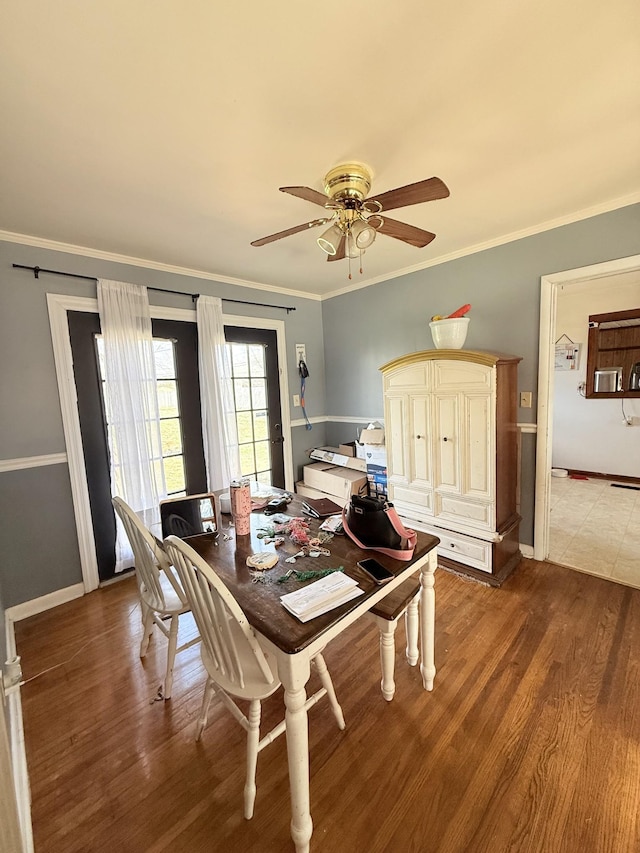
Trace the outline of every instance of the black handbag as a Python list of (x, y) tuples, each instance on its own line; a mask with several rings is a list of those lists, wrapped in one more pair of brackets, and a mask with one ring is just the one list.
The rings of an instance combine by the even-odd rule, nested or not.
[(360, 548), (378, 551), (399, 560), (408, 561), (412, 559), (417, 539), (417, 532), (404, 527), (392, 504), (383, 499), (365, 496), (352, 495), (350, 502), (343, 510), (343, 529)]

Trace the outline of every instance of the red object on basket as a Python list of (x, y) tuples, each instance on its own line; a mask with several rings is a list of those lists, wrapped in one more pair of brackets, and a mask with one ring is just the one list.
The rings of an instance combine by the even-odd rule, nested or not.
[(466, 304), (447, 316), (447, 319), (458, 318), (464, 316), (471, 308), (471, 304)]

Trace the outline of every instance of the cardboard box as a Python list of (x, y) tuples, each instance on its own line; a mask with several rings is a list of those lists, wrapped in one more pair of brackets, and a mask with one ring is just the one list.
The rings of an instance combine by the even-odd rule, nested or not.
[(346, 456), (351, 457), (356, 457), (356, 444), (358, 444), (354, 441), (346, 444), (340, 444), (338, 449), (340, 453)]
[(367, 470), (367, 478), (369, 486), (369, 494), (372, 496), (383, 497), (387, 497), (387, 464), (386, 447), (383, 445), (372, 445), (366, 444), (364, 447)]
[(353, 456), (348, 456), (340, 453), (338, 448), (325, 447), (327, 448), (315, 448), (309, 452), (310, 458), (314, 460), (345, 467), (366, 473), (366, 462), (361, 458), (356, 458)]
[(387, 487), (386, 477), (384, 477), (384, 482), (377, 482), (373, 479), (369, 481), (369, 496), (374, 497), (388, 498), (388, 494)]
[(360, 434), (359, 439), (359, 444), (365, 444), (380, 445), (384, 444), (384, 429), (363, 429)]
[(384, 468), (386, 472), (387, 462), (386, 445), (371, 445), (367, 444), (363, 445), (364, 459), (365, 459), (368, 473), (372, 466), (378, 468)]
[(345, 506), (349, 499), (346, 495), (342, 497), (331, 495), (306, 485), (301, 480), (295, 484), (295, 490), (297, 494), (303, 497), (318, 498), (323, 498), (327, 497), (333, 500), (341, 506)]
[(304, 484), (334, 497), (347, 498), (352, 494), (357, 494), (366, 489), (367, 477), (365, 473), (340, 466), (331, 465), (324, 462), (317, 462), (303, 467), (304, 479)]

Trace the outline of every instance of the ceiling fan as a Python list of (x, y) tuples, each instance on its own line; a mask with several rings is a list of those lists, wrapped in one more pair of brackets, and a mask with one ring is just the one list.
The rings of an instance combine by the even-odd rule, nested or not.
[(374, 241), (379, 233), (420, 248), (429, 244), (436, 237), (434, 233), (388, 218), (385, 211), (448, 197), (450, 191), (440, 178), (434, 177), (408, 185), (371, 197), (366, 197), (371, 188), (371, 170), (362, 163), (351, 162), (333, 167), (324, 178), (324, 194), (309, 187), (281, 187), (280, 191), (293, 195), (323, 207), (328, 211), (328, 215), (253, 241), (251, 246), (262, 246), (308, 229), (328, 224), (328, 228), (317, 239), (317, 243), (327, 254), (327, 261), (333, 261), (359, 257)]

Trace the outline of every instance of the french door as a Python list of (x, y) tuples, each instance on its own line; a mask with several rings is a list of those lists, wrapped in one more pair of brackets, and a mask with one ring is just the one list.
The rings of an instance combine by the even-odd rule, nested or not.
[[(196, 494), (208, 490), (202, 437), (197, 332), (196, 323), (156, 319), (152, 321), (162, 438), (162, 465), (169, 495)], [(225, 326), (225, 334), (231, 349), (234, 391), (239, 439), (242, 475), (284, 488), (284, 464), (276, 333), (270, 330), (253, 329)], [(116, 526), (111, 501), (110, 469), (106, 419), (100, 366), (101, 354), (100, 324), (98, 314), (68, 311), (68, 319), (80, 423), (99, 578), (101, 583), (114, 577)]]
[(285, 487), (282, 425), (281, 418), (280, 390), (276, 331), (225, 326), (225, 337), (231, 351), (233, 380), (241, 469), (242, 475), (254, 478), (259, 482), (281, 488)]

